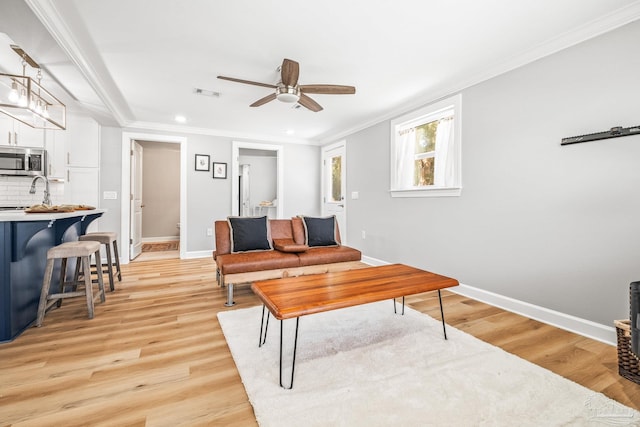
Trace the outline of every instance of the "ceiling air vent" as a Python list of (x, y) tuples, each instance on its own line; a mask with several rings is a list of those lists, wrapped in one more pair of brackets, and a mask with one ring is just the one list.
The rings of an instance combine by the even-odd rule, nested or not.
[(208, 90), (199, 88), (194, 88), (194, 93), (198, 95), (206, 96), (211, 97), (220, 97), (220, 93), (218, 92)]

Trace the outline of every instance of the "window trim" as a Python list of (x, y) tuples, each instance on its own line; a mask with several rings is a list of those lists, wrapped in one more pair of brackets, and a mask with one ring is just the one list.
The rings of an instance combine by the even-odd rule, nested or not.
[[(391, 120), (390, 125), (390, 197), (433, 197), (460, 196), (462, 191), (461, 178), (461, 139), (462, 95), (458, 94), (433, 103)], [(396, 153), (398, 127), (407, 127), (423, 120), (426, 123), (431, 120), (430, 116), (436, 116), (452, 107), (454, 111), (454, 122), (453, 126), (454, 136), (453, 145), (454, 167), (454, 183), (450, 186), (433, 186), (402, 188), (397, 188)]]

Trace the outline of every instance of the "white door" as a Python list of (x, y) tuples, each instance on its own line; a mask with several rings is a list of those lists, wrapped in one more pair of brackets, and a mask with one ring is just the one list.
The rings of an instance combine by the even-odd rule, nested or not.
[(131, 242), (130, 249), (130, 259), (134, 259), (141, 253), (142, 247), (142, 175), (143, 147), (138, 143), (133, 140), (131, 154), (131, 205), (130, 210), (131, 214), (130, 229)]
[(343, 244), (346, 243), (347, 230), (346, 229), (346, 207), (345, 203), (346, 181), (346, 154), (344, 142), (323, 148), (323, 167), (322, 171), (323, 187), (323, 197), (322, 210), (324, 216), (335, 215), (337, 220), (341, 238)]

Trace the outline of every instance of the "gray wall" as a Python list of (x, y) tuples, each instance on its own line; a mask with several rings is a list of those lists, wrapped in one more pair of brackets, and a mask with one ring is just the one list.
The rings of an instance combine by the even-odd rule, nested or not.
[(319, 215), (321, 211), (320, 178), (320, 168), (321, 156), (320, 147), (316, 146), (289, 144), (291, 145), (284, 145), (283, 155), (284, 169), (284, 218), (290, 218), (293, 216), (304, 214), (309, 215)]
[[(100, 229), (105, 230), (114, 231), (120, 234), (121, 225), (120, 216), (120, 210), (123, 197), (127, 203), (126, 199), (128, 195), (121, 195), (122, 157), (121, 146), (122, 130), (118, 128), (101, 126), (100, 181), (100, 188), (102, 192), (109, 191), (117, 193), (117, 200), (104, 200), (102, 193), (100, 196), (100, 207), (107, 210), (100, 219)], [(125, 247), (125, 242), (119, 241), (121, 247)]]
[[(628, 317), (628, 285), (640, 276), (640, 135), (560, 147), (561, 138), (606, 130), (614, 126), (640, 125), (640, 58), (633, 53), (640, 38), (639, 21), (462, 91), (463, 196), (446, 198), (392, 199), (389, 194), (389, 124), (388, 120), (347, 137), (348, 192), (359, 191), (359, 199), (348, 201), (348, 241), (366, 255), (385, 261), (406, 263), (458, 278), (461, 283), (610, 326), (613, 320)], [(366, 239), (361, 239), (361, 230), (366, 230)]]
[[(126, 129), (127, 132), (138, 132), (146, 134), (177, 135), (187, 137), (187, 159), (185, 167), (187, 172), (187, 253), (214, 250), (214, 238), (206, 235), (207, 228), (213, 228), (213, 221), (226, 218), (231, 212), (231, 179), (212, 179), (212, 172), (194, 171), (194, 154), (209, 154), (211, 161), (227, 163), (229, 176), (231, 164), (231, 152), (232, 140), (243, 140), (237, 138), (149, 131), (136, 129)], [(300, 214), (318, 215), (320, 211), (320, 147), (295, 144), (279, 144), (283, 146), (284, 170), (284, 218)], [(101, 219), (101, 230), (121, 230), (120, 212), (122, 200), (128, 204), (127, 195), (120, 194), (122, 178), (122, 137), (123, 129), (111, 127), (102, 127), (101, 142), (101, 191), (118, 191), (118, 200), (101, 200), (101, 207), (109, 210)], [(252, 140), (246, 142), (261, 142)]]

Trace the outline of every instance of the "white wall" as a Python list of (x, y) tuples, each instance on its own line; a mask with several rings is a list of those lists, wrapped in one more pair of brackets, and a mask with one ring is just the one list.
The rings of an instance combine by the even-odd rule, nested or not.
[[(347, 195), (359, 191), (358, 200), (349, 200), (348, 241), (368, 256), (390, 262), (403, 262), (457, 278), (464, 284), (611, 327), (613, 320), (628, 317), (628, 283), (640, 279), (640, 135), (560, 147), (561, 138), (606, 130), (614, 126), (640, 125), (640, 58), (633, 53), (640, 38), (639, 21), (463, 91), (462, 120), (463, 196), (454, 198), (392, 199), (389, 195), (389, 124), (388, 120), (346, 138), (349, 162)], [(366, 239), (361, 239), (361, 230), (366, 230)]]

